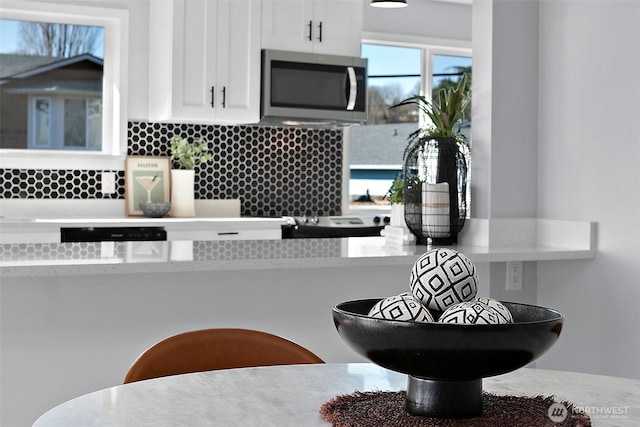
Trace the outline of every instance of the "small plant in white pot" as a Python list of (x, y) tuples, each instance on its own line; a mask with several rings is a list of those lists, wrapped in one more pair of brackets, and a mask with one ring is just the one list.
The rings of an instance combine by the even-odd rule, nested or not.
[(390, 224), (393, 226), (406, 226), (404, 216), (404, 181), (400, 172), (394, 180), (388, 191), (387, 198), (391, 205), (391, 220)]
[(172, 179), (171, 188), (171, 208), (170, 215), (174, 217), (191, 217), (195, 216), (195, 200), (194, 196), (195, 190), (194, 186), (195, 178), (195, 173), (194, 169), (197, 164), (211, 161), (212, 155), (209, 151), (207, 142), (201, 137), (190, 141), (186, 138), (181, 137), (176, 135), (171, 138), (170, 143), (171, 159), (178, 162), (180, 169), (172, 169), (171, 174)]

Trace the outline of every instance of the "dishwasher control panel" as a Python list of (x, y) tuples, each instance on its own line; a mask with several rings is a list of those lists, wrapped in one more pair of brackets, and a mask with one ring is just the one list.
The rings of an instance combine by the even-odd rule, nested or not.
[(61, 243), (72, 242), (91, 242), (114, 241), (167, 241), (167, 234), (164, 227), (61, 227)]

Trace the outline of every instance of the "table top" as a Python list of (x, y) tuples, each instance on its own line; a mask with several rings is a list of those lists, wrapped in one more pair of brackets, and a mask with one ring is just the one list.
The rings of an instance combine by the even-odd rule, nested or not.
[[(44, 414), (35, 422), (34, 427), (71, 426), (152, 426), (156, 427), (182, 425), (189, 426), (329, 426), (318, 413), (320, 405), (336, 396), (356, 391), (387, 390), (395, 391), (406, 389), (407, 376), (366, 363), (298, 365), (233, 369), (174, 376), (121, 385), (88, 394), (63, 403)], [(640, 380), (556, 371), (523, 368), (507, 374), (482, 380), (484, 391), (502, 395), (533, 396), (537, 395), (556, 396), (558, 400), (569, 401), (588, 413), (596, 426), (640, 426)]]

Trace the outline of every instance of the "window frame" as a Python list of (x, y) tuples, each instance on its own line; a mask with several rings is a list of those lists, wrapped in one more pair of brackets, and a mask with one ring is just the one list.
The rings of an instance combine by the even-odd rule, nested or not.
[(5, 19), (52, 22), (104, 27), (104, 56), (102, 110), (103, 115), (102, 126), (102, 149), (99, 150), (0, 149), (0, 168), (77, 169), (79, 163), (90, 169), (100, 169), (123, 170), (127, 147), (127, 94), (129, 11), (125, 9), (61, 4), (53, 4), (46, 2), (30, 2), (10, 0), (3, 0), (0, 4), (0, 18)]
[[(363, 32), (361, 44), (374, 44), (392, 46), (418, 48), (422, 50), (421, 78), (421, 90), (420, 94), (430, 98), (432, 91), (433, 74), (432, 69), (433, 55), (448, 55), (472, 57), (471, 41), (465, 41), (449, 39), (442, 39), (414, 36), (396, 35), (385, 33)], [(345, 127), (343, 137), (342, 198), (342, 215), (360, 215), (388, 213), (391, 208), (371, 207), (351, 207), (349, 189), (351, 165), (348, 153), (349, 149), (350, 131), (349, 127)], [(425, 117), (421, 116), (418, 126), (421, 126)]]

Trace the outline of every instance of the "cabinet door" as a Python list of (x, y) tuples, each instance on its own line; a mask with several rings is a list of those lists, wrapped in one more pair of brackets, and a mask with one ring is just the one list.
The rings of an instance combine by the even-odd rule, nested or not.
[(361, 41), (363, 22), (362, 0), (316, 0), (314, 4), (314, 41), (313, 52), (360, 57), (361, 51)]
[(313, 29), (313, 0), (263, 0), (262, 7), (262, 48), (269, 49), (277, 49), (304, 52), (312, 52)]
[(248, 123), (259, 121), (260, 84), (260, 0), (219, 0), (217, 34), (217, 82), (214, 107), (216, 111), (216, 121), (221, 122)]
[(303, 52), (313, 52), (352, 56), (360, 56), (360, 48), (362, 28), (362, 0), (264, 0), (262, 16), (262, 47), (266, 49), (278, 49)]
[(173, 0), (169, 1), (153, 1), (150, 5), (150, 83), (149, 108), (151, 120), (163, 120), (204, 123), (251, 123), (259, 121), (260, 57), (260, 0)]
[[(170, 1), (154, 1), (149, 3), (149, 119), (164, 121), (170, 120), (191, 121), (211, 120), (214, 114), (211, 104), (211, 87), (215, 81), (215, 33), (211, 36), (207, 22), (212, 19), (217, 19), (217, 3), (203, 0), (172, 0)], [(213, 43), (208, 42), (214, 36)]]
[(215, 109), (212, 104), (216, 89), (216, 67), (217, 55), (216, 48), (218, 34), (216, 30), (218, 19), (218, 5), (216, 1), (198, 0), (176, 0), (174, 8), (173, 60), (172, 103), (172, 118), (193, 121), (212, 121), (215, 117)]

